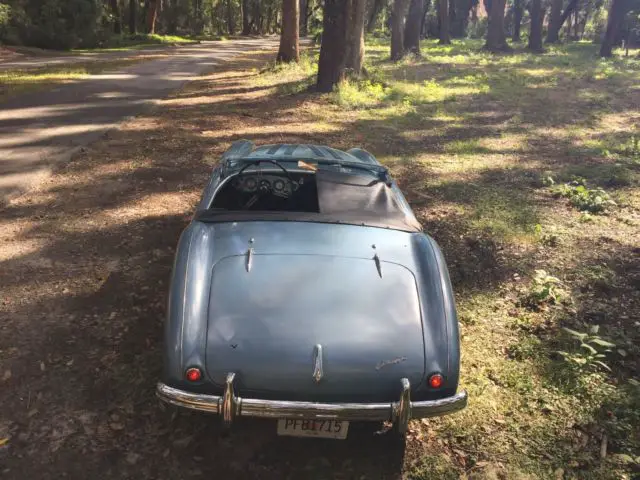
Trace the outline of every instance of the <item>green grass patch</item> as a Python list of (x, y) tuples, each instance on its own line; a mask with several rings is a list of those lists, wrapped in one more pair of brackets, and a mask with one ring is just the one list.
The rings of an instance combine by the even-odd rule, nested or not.
[(318, 66), (317, 63), (317, 49), (301, 53), (299, 62), (283, 63), (278, 63), (274, 61), (258, 71), (260, 75), (254, 83), (258, 86), (274, 87), (276, 93), (283, 95), (289, 95), (299, 93), (308, 89), (314, 84)]
[(146, 34), (136, 34), (132, 35), (127, 35), (113, 36), (97, 48), (87, 49), (76, 49), (72, 51), (78, 53), (82, 53), (102, 51), (123, 51), (143, 49), (151, 47), (192, 44), (202, 40), (227, 40), (223, 37), (211, 37), (205, 36), (187, 37), (172, 35)]

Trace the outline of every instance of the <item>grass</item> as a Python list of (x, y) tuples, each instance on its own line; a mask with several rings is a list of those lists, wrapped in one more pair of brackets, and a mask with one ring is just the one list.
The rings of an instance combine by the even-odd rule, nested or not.
[[(597, 58), (597, 46), (581, 43), (550, 47), (542, 56), (520, 51), (496, 57), (480, 50), (481, 42), (471, 40), (440, 47), (434, 40), (423, 43), (422, 58), (409, 57), (398, 63), (389, 62), (387, 41), (372, 39), (367, 46), (367, 78), (345, 81), (330, 95), (314, 95), (304, 90), (313, 83), (315, 62), (307, 57), (303, 66), (272, 67), (248, 83), (265, 87), (271, 107), (288, 101), (288, 125), (298, 125), (308, 144), (317, 124), (323, 127), (318, 141), (344, 147), (364, 145), (393, 170), (423, 226), (443, 247), (454, 281), (461, 323), (462, 347), (462, 385), (470, 391), (470, 407), (460, 414), (414, 424), (410, 437), (413, 455), (404, 465), (409, 478), (458, 478), (471, 472), (475, 478), (630, 478), (640, 470), (640, 376), (640, 339), (636, 331), (640, 299), (637, 287), (637, 239), (640, 235), (640, 159), (637, 124), (640, 117), (640, 59), (635, 55), (604, 60)], [(576, 202), (575, 195), (554, 195), (558, 185), (579, 177), (586, 179), (589, 206), (599, 198), (616, 200), (604, 211)], [(593, 352), (565, 334), (562, 326), (586, 333), (597, 327), (602, 342), (615, 344), (615, 348)], [(600, 450), (605, 443), (609, 452), (601, 459)]]
[(312, 49), (301, 54), (299, 63), (279, 63), (273, 62), (260, 69), (255, 69), (254, 73), (259, 75), (254, 83), (258, 86), (265, 87), (270, 87), (279, 94), (284, 95), (288, 95), (302, 92), (308, 89), (312, 84), (318, 67), (317, 60), (318, 49)]
[(193, 44), (203, 40), (213, 40), (224, 41), (226, 37), (218, 36), (208, 36), (204, 35), (187, 37), (174, 35), (144, 34), (136, 34), (134, 35), (120, 35), (113, 36), (97, 48), (85, 49), (73, 49), (74, 53), (102, 52), (107, 51), (125, 51), (142, 49), (161, 46)]
[(18, 95), (33, 92), (84, 79), (90, 76), (108, 70), (117, 69), (143, 60), (139, 58), (129, 58), (120, 60), (54, 65), (38, 68), (31, 68), (24, 70), (0, 70), (0, 103), (10, 98)]

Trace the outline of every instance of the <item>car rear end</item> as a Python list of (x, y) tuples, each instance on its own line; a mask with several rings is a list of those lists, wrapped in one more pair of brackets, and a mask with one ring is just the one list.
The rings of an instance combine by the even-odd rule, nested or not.
[(400, 432), (405, 430), (409, 419), (452, 413), (466, 406), (466, 392), (457, 392), (459, 365), (458, 327), (451, 287), (441, 252), (433, 240), (426, 235), (372, 227), (294, 222), (246, 222), (212, 223), (194, 221), (180, 239), (172, 281), (166, 334), (165, 379), (157, 388), (160, 399), (187, 408), (220, 414), (227, 426), (238, 416), (279, 418), (279, 433), (344, 438), (350, 421), (392, 421)]

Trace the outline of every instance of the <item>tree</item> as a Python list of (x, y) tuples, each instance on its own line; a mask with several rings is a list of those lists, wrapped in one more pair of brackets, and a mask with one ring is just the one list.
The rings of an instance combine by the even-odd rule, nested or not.
[(299, 0), (283, 0), (282, 5), (282, 26), (279, 50), (277, 56), (277, 62), (299, 62)]
[(420, 55), (420, 38), (423, 16), (424, 4), (424, 0), (412, 0), (409, 9), (409, 11), (405, 27), (404, 38), (404, 49), (416, 55)]
[(521, 25), (524, 12), (524, 0), (514, 0), (513, 7), (513, 23), (512, 42), (521, 42)]
[(615, 42), (626, 14), (628, 1), (626, 0), (613, 0), (610, 6), (606, 31), (601, 44), (599, 55), (602, 57), (611, 57), (613, 48)]
[(357, 77), (361, 75), (365, 49), (364, 36), (364, 28), (366, 4), (366, 0), (345, 0), (350, 4), (349, 19), (347, 25), (346, 41), (345, 64), (345, 70), (352, 76)]
[(136, 7), (139, 0), (129, 0), (129, 33), (134, 35), (137, 31), (137, 18)]
[(548, 28), (547, 43), (552, 43), (548, 38), (556, 39), (552, 41), (555, 42), (558, 40), (560, 30), (564, 24), (567, 19), (576, 8), (579, 0), (571, 0), (567, 6), (562, 14), (557, 20), (556, 22), (551, 21)]
[(449, 0), (449, 31), (451, 36), (455, 38), (465, 38), (470, 14), (474, 2), (471, 0)]
[(391, 16), (391, 60), (396, 61), (402, 58), (405, 52), (404, 47), (404, 34), (405, 22), (409, 6), (410, 0), (394, 0), (393, 8)]
[(110, 6), (114, 19), (113, 32), (116, 34), (120, 34), (122, 30), (121, 16), (119, 4), (119, 0), (110, 0)]
[(506, 3), (506, 0), (491, 0), (486, 41), (484, 48), (491, 52), (503, 52), (511, 50), (507, 43), (504, 28), (504, 15)]
[(450, 35), (449, 22), (450, 18), (449, 17), (448, 6), (449, 0), (438, 0), (437, 4), (438, 4), (439, 33), (439, 44), (451, 44)]
[(300, 37), (306, 37), (308, 34), (308, 12), (309, 0), (300, 0), (300, 10), (299, 33)]
[(558, 42), (559, 38), (560, 23), (560, 19), (562, 11), (562, 0), (552, 0), (549, 21), (549, 26), (546, 39), (546, 43), (554, 43)]
[(251, 33), (250, 10), (250, 0), (242, 0), (241, 7), (242, 5), (242, 14), (243, 24), (242, 35), (247, 36)]
[(531, 16), (529, 40), (527, 48), (532, 51), (539, 53), (543, 51), (542, 40), (542, 31), (544, 15), (544, 11), (542, 7), (542, 0), (531, 0), (530, 16)]
[(428, 16), (429, 10), (431, 6), (431, 0), (426, 0), (425, 3), (422, 15), (421, 28), (421, 37), (423, 38), (427, 38), (428, 32)]
[(157, 0), (147, 0), (146, 26), (146, 30), (148, 34), (155, 34), (155, 28), (157, 17), (158, 4)]
[(387, 4), (388, 0), (373, 0), (371, 10), (368, 17), (367, 24), (366, 28), (368, 33), (372, 33), (375, 29), (377, 22), (379, 16), (386, 4)]
[(228, 32), (231, 36), (235, 34), (235, 21), (233, 9), (231, 0), (227, 0), (226, 4), (227, 22), (227, 26)]
[(345, 62), (344, 63), (345, 51), (344, 47), (346, 39), (347, 22), (349, 17), (349, 2), (342, 0), (325, 0), (323, 18), (323, 30), (320, 53), (317, 80), (317, 90), (320, 92), (328, 92), (332, 91), (335, 85), (343, 78)]

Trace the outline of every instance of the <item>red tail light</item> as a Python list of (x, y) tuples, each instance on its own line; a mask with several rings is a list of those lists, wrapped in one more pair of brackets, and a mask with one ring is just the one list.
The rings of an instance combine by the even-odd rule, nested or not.
[(194, 367), (187, 370), (185, 375), (187, 379), (188, 380), (192, 382), (197, 382), (201, 380), (202, 376), (200, 369)]
[(436, 388), (436, 389), (441, 387), (443, 383), (443, 378), (441, 374), (437, 373), (434, 373), (429, 379), (429, 384), (432, 388)]

